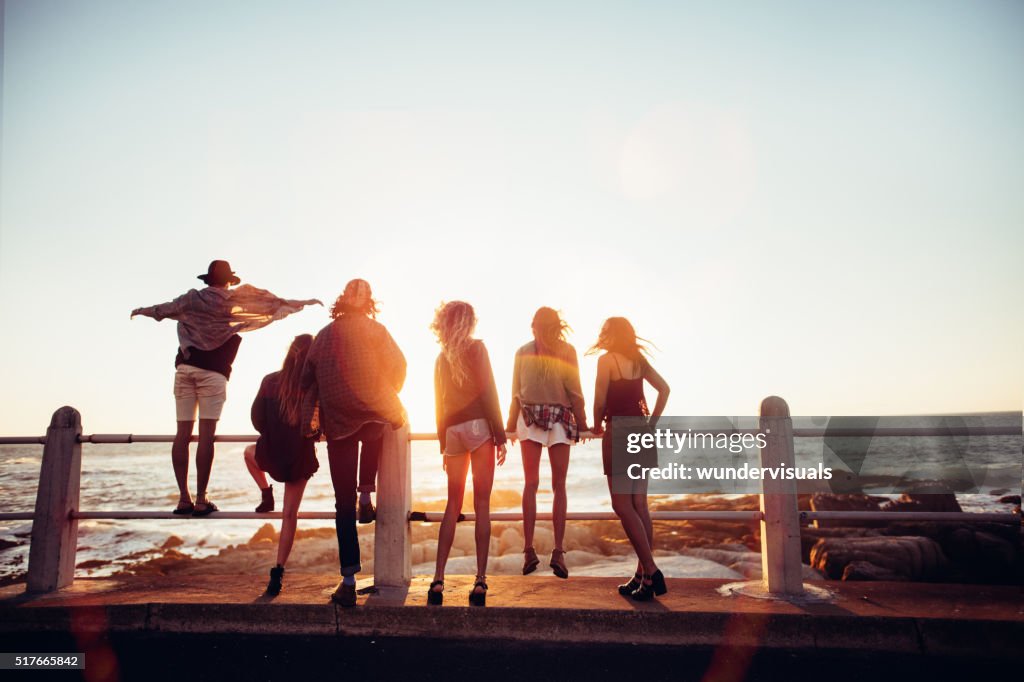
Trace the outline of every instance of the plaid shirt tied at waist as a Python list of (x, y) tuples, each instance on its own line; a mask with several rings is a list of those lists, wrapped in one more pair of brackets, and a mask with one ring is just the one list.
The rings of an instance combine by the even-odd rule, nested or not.
[(527, 427), (535, 425), (546, 431), (550, 430), (556, 424), (561, 423), (564, 427), (568, 437), (574, 441), (579, 441), (579, 431), (577, 422), (571, 407), (559, 405), (537, 404), (522, 404), (522, 416)]

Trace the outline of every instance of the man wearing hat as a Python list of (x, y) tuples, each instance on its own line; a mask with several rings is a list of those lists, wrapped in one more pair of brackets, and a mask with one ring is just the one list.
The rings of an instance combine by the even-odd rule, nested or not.
[[(282, 299), (267, 291), (242, 284), (227, 261), (215, 260), (210, 263), (207, 273), (197, 277), (208, 285), (200, 290), (193, 289), (169, 302), (133, 310), (130, 316), (145, 315), (158, 321), (167, 318), (176, 320), (179, 346), (175, 362), (176, 370), (174, 383), (177, 417), (177, 431), (172, 447), (172, 461), (180, 495), (174, 514), (204, 516), (218, 510), (206, 494), (214, 456), (214, 436), (226, 397), (226, 387), (241, 340), (239, 333), (258, 329), (300, 310), (307, 305), (323, 303), (316, 299), (300, 300)], [(199, 441), (196, 454), (197, 492), (194, 504), (188, 487), (189, 445), (197, 413), (199, 418)]]

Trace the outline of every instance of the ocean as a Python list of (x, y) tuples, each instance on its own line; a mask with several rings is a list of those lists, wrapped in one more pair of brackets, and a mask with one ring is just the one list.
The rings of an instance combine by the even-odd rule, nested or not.
[[(173, 535), (184, 541), (177, 550), (196, 558), (215, 554), (225, 547), (247, 542), (266, 520), (218, 520), (210, 523), (185, 518), (169, 520), (99, 520), (79, 522), (78, 562), (97, 565), (90, 569), (78, 569), (81, 575), (108, 576), (160, 548)], [(170, 460), (170, 444), (83, 444), (82, 460), (81, 509), (90, 511), (171, 510), (178, 501)], [(42, 445), (0, 446), (0, 512), (33, 511), (42, 453)], [(252, 511), (261, 497), (245, 467), (242, 456), (245, 444), (221, 443), (217, 447), (209, 494), (222, 510)], [(611, 507), (601, 461), (600, 442), (592, 441), (573, 447), (569, 472), (569, 512), (610, 511)], [(412, 442), (413, 510), (442, 509), (446, 494), (446, 479), (436, 441)], [(31, 521), (0, 521), (0, 578), (23, 572), (28, 562), (28, 544), (23, 540), (31, 528)], [(518, 446), (511, 446), (506, 464), (496, 470), (492, 511), (518, 511), (523, 476)], [(333, 498), (324, 443), (317, 444), (317, 452), (321, 468), (307, 486), (302, 511), (333, 511)], [(927, 459), (930, 455), (911, 439), (878, 439), (877, 447), (894, 472), (905, 470), (908, 459)], [(965, 511), (1009, 512), (1012, 508), (997, 501), (1000, 495), (1020, 493), (1019, 485), (1014, 489), (982, 489), (980, 493), (957, 496)], [(821, 460), (822, 438), (797, 438), (797, 461)], [(542, 460), (538, 511), (548, 511), (551, 504), (550, 477), (546, 459)], [(1007, 447), (1020, 456), (1020, 437), (1003, 437), (992, 446), (1001, 453), (991, 461), (1005, 463)], [(981, 414), (986, 425), (1020, 424), (1021, 413)], [(330, 521), (300, 521), (300, 528), (330, 527)], [(940, 451), (949, 446), (934, 440), (931, 448)], [(279, 509), (283, 486), (275, 485)], [(194, 458), (190, 476), (194, 491)]]

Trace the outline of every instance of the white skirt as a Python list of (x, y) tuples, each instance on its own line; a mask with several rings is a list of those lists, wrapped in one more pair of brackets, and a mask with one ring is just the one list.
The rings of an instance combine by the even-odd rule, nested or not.
[(573, 445), (575, 443), (570, 439), (563, 423), (559, 422), (554, 424), (550, 430), (546, 430), (535, 424), (527, 426), (521, 413), (518, 418), (516, 433), (517, 439), (521, 441), (529, 440), (536, 442), (545, 447), (561, 444)]

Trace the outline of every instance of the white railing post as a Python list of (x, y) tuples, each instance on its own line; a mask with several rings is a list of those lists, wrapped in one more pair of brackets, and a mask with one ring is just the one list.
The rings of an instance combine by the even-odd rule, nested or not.
[[(770, 595), (803, 595), (800, 529), (796, 480), (775, 479), (764, 477), (759, 505), (763, 516), (760, 526), (763, 587)], [(787, 403), (781, 397), (769, 396), (762, 401), (760, 411), (760, 427), (766, 438), (766, 447), (761, 449), (761, 467), (794, 467), (794, 447), (792, 421)]]
[(410, 464), (411, 448), (408, 425), (386, 433), (378, 473), (377, 515), (375, 524), (374, 585), (407, 587), (411, 580), (411, 532), (408, 518), (411, 508), (411, 469)]
[(81, 417), (78, 411), (65, 405), (54, 413), (47, 431), (41, 466), (32, 530), (27, 577), (27, 591), (35, 593), (52, 592), (73, 583), (77, 545), (78, 521), (70, 516), (79, 506), (81, 467), (81, 445), (78, 439), (82, 432)]

